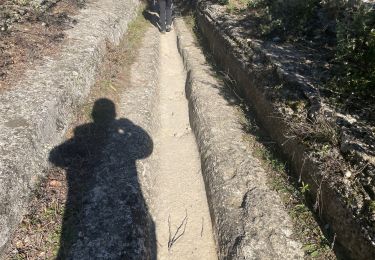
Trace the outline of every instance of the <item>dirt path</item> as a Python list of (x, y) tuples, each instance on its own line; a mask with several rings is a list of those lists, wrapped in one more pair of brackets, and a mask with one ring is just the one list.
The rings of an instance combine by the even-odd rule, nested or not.
[[(154, 172), (155, 183), (152, 198), (151, 214), (155, 222), (158, 251), (158, 259), (217, 259), (206, 195), (201, 172), (199, 155), (193, 134), (189, 125), (188, 105), (185, 96), (185, 82), (186, 76), (180, 56), (177, 49), (175, 32), (171, 32), (161, 37), (160, 50), (160, 119), (160, 128), (155, 139), (156, 154), (159, 159), (159, 171)], [(174, 241), (180, 234), (181, 236), (178, 240)]]

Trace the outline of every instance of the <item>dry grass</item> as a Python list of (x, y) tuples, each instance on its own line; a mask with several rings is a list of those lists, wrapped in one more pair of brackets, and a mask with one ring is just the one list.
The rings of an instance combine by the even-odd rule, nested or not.
[(231, 13), (238, 12), (242, 12), (248, 9), (249, 2), (253, 1), (251, 0), (229, 0), (227, 6), (227, 11)]
[[(65, 35), (64, 31), (74, 26), (75, 22), (72, 17), (79, 12), (80, 6), (76, 0), (61, 0), (55, 5), (43, 12), (33, 9), (27, 0), (19, 1), (5, 0), (0, 6), (0, 92), (10, 88), (15, 85), (29, 67), (34, 67), (41, 62), (42, 58), (46, 56), (53, 57), (59, 50), (64, 39)], [(2, 19), (12, 21), (8, 23), (2, 21)]]

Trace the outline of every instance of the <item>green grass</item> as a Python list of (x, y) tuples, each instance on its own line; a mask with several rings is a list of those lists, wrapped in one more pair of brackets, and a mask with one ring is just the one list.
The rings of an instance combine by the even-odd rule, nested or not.
[(249, 6), (252, 1), (253, 0), (228, 0), (226, 4), (227, 10), (229, 13), (233, 13), (242, 12), (247, 10)]

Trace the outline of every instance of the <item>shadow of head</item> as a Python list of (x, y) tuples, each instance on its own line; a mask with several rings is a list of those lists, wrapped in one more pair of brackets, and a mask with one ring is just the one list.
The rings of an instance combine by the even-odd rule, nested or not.
[(103, 125), (107, 125), (111, 122), (116, 118), (116, 111), (115, 104), (110, 100), (105, 98), (101, 98), (101, 99), (96, 100), (93, 106), (92, 112), (91, 115), (92, 119), (95, 124)]
[(153, 142), (151, 136), (141, 127), (135, 124), (131, 120), (124, 118), (116, 119), (116, 107), (112, 100), (102, 98), (95, 101), (91, 112), (92, 122), (77, 126), (73, 131), (73, 137), (51, 150), (49, 159), (54, 165), (62, 167), (75, 167), (83, 162), (94, 165), (103, 152), (110, 155), (111, 158), (117, 157), (118, 162), (129, 162), (148, 157), (153, 152)]
[(139, 126), (135, 124), (129, 119), (123, 118), (116, 119), (116, 110), (115, 105), (110, 99), (102, 98), (95, 101), (91, 114), (93, 123), (101, 128), (106, 128), (110, 135), (108, 141), (109, 148), (117, 148), (113, 152), (125, 156), (130, 159), (139, 159), (147, 157), (152, 153), (153, 147), (153, 143), (151, 138), (147, 132)]

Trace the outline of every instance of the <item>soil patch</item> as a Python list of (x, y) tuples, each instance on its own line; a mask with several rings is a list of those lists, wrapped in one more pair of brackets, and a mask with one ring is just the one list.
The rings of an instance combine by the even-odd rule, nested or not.
[(78, 22), (73, 18), (84, 5), (82, 0), (62, 0), (55, 3), (51, 3), (45, 7), (45, 10), (28, 4), (22, 4), (21, 1), (1, 0), (0, 5), (0, 92), (14, 85), (20, 77), (26, 71), (28, 67), (34, 67), (43, 57), (52, 55), (56, 53), (64, 40), (65, 36), (64, 31), (74, 26)]

